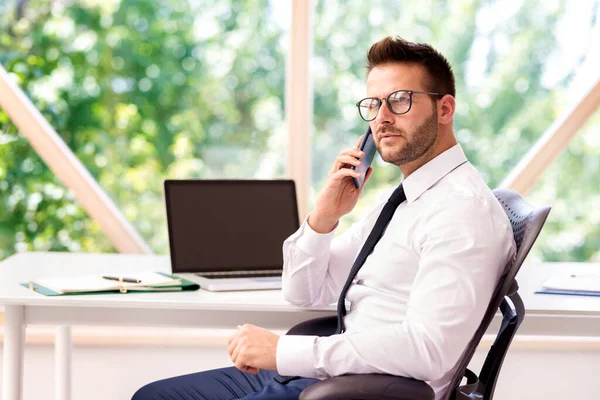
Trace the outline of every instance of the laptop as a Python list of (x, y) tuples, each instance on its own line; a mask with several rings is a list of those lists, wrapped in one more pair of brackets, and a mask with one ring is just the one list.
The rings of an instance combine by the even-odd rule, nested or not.
[(164, 185), (172, 272), (186, 279), (199, 283), (202, 289), (213, 291), (280, 289), (283, 266), (282, 243), (299, 228), (299, 220), (294, 180), (165, 180)]

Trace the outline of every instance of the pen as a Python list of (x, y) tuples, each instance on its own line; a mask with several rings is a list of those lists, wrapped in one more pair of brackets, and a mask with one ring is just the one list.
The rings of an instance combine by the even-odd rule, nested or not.
[(137, 279), (121, 277), (107, 276), (102, 276), (103, 279), (119, 281), (119, 282), (136, 283), (141, 283), (141, 280)]

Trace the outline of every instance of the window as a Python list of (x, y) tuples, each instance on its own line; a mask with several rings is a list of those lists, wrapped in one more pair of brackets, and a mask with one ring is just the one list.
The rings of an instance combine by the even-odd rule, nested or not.
[[(0, 2), (0, 62), (8, 70), (155, 252), (167, 251), (162, 185), (164, 178), (283, 178), (288, 130), (284, 124), (284, 82), (290, 0), (123, 0), (21, 1)], [(354, 145), (366, 127), (353, 104), (365, 94), (365, 54), (371, 44), (387, 35), (400, 35), (410, 40), (431, 43), (450, 59), (457, 79), (456, 135), (473, 164), (481, 171), (491, 188), (498, 186), (544, 132), (594, 84), (600, 65), (600, 47), (592, 45), (600, 40), (600, 8), (595, 0), (577, 2), (524, 0), (518, 2), (429, 0), (422, 2), (321, 0), (314, 3), (314, 56), (311, 61), (314, 101), (311, 165), (311, 204), (322, 186), (338, 150)], [(0, 108), (0, 259), (19, 250), (114, 251), (109, 241), (9, 121)], [(597, 113), (526, 196), (533, 204), (552, 204), (553, 211), (532, 255), (546, 260), (584, 260), (600, 258), (600, 241), (594, 209), (600, 147), (596, 139), (599, 122)], [(380, 189), (394, 185), (401, 179), (400, 171), (376, 158), (373, 176), (355, 210), (342, 221), (339, 234), (374, 201)]]
[[(155, 252), (165, 252), (168, 248), (162, 184), (165, 178), (275, 178), (284, 176), (286, 135), (283, 112), (286, 31), (289, 17), (276, 1), (259, 0), (237, 1), (205, 0), (79, 0), (66, 3), (48, 0), (27, 0), (0, 4), (0, 62), (19, 83), (65, 141)], [(0, 259), (16, 251), (33, 250), (112, 251), (112, 246), (48, 168), (0, 110)]]
[[(366, 95), (365, 75), (366, 53), (371, 44), (388, 35), (399, 35), (411, 41), (431, 43), (447, 57), (454, 69), (457, 86), (457, 105), (454, 130), (469, 159), (482, 173), (491, 188), (498, 186), (538, 139), (594, 82), (600, 68), (599, 53), (591, 37), (600, 37), (598, 23), (599, 11), (596, 3), (543, 2), (526, 0), (520, 2), (484, 1), (460, 2), (332, 1), (318, 1), (315, 13), (315, 51), (313, 65), (315, 117), (312, 154), (313, 202), (325, 179), (335, 157), (342, 148), (354, 146), (367, 126), (357, 113), (355, 102)], [(598, 201), (593, 181), (598, 172), (598, 163), (581, 161), (599, 159), (600, 152), (591, 127), (598, 126), (597, 117), (547, 173), (532, 193), (524, 196), (536, 204), (554, 205), (548, 224), (534, 250), (537, 256), (550, 260), (586, 260), (600, 250), (599, 233), (591, 205)], [(376, 198), (381, 188), (397, 185), (401, 178), (400, 170), (376, 157), (373, 175), (354, 211), (342, 221), (340, 232), (363, 213)], [(575, 182), (566, 176), (557, 181), (551, 177), (566, 169), (586, 177)], [(556, 241), (564, 243), (559, 252), (555, 250)], [(581, 224), (572, 224), (573, 218), (580, 218)]]

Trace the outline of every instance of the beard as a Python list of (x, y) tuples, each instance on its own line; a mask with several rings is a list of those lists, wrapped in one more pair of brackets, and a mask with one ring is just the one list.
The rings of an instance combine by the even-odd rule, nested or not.
[(428, 152), (434, 145), (437, 139), (438, 129), (438, 121), (436, 112), (432, 112), (432, 115), (425, 120), (415, 131), (410, 134), (403, 130), (397, 128), (384, 126), (378, 130), (378, 134), (389, 132), (395, 134), (401, 135), (405, 142), (404, 144), (396, 147), (387, 146), (382, 149), (380, 140), (376, 143), (376, 147), (382, 158), (386, 162), (399, 166), (409, 163), (418, 159)]

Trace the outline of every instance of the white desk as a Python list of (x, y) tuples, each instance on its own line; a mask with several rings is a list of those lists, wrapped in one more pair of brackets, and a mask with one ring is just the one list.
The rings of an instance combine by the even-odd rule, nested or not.
[(217, 328), (235, 328), (241, 323), (251, 323), (268, 329), (285, 330), (302, 321), (323, 316), (335, 315), (335, 307), (305, 309), (287, 303), (279, 290), (216, 293), (203, 290), (188, 292), (146, 293), (47, 297), (20, 286), (18, 283), (45, 276), (72, 276), (107, 273), (114, 274), (147, 270), (171, 272), (170, 263), (168, 256), (101, 254), (45, 253), (20, 253), (0, 262), (0, 305), (5, 305), (5, 332), (2, 400), (20, 400), (22, 396), (22, 380), (25, 325), (30, 324), (59, 325), (56, 340), (56, 399), (61, 400), (70, 400), (70, 371), (71, 325), (157, 326)]
[[(149, 270), (171, 272), (168, 256), (100, 254), (45, 253), (23, 253), (11, 257), (0, 263), (0, 304), (6, 307), (3, 380), (3, 400), (21, 400), (24, 341), (24, 329), (27, 324), (57, 325), (56, 350), (56, 399), (70, 400), (70, 325), (160, 326), (226, 328), (234, 329), (239, 323), (250, 323), (269, 329), (285, 330), (304, 320), (335, 314), (334, 306), (308, 309), (290, 305), (284, 300), (280, 291), (236, 292), (213, 293), (201, 290), (195, 292), (137, 293), (102, 295), (47, 297), (22, 287), (18, 283), (45, 276), (76, 276), (84, 274), (121, 273)], [(552, 272), (565, 268), (576, 273), (589, 273), (600, 269), (600, 263), (548, 263), (533, 265), (525, 265), (517, 278), (521, 287), (519, 291), (524, 301), (527, 313), (518, 335), (567, 336), (600, 336), (600, 297), (537, 295), (533, 293)], [(497, 333), (498, 319), (487, 332)]]

